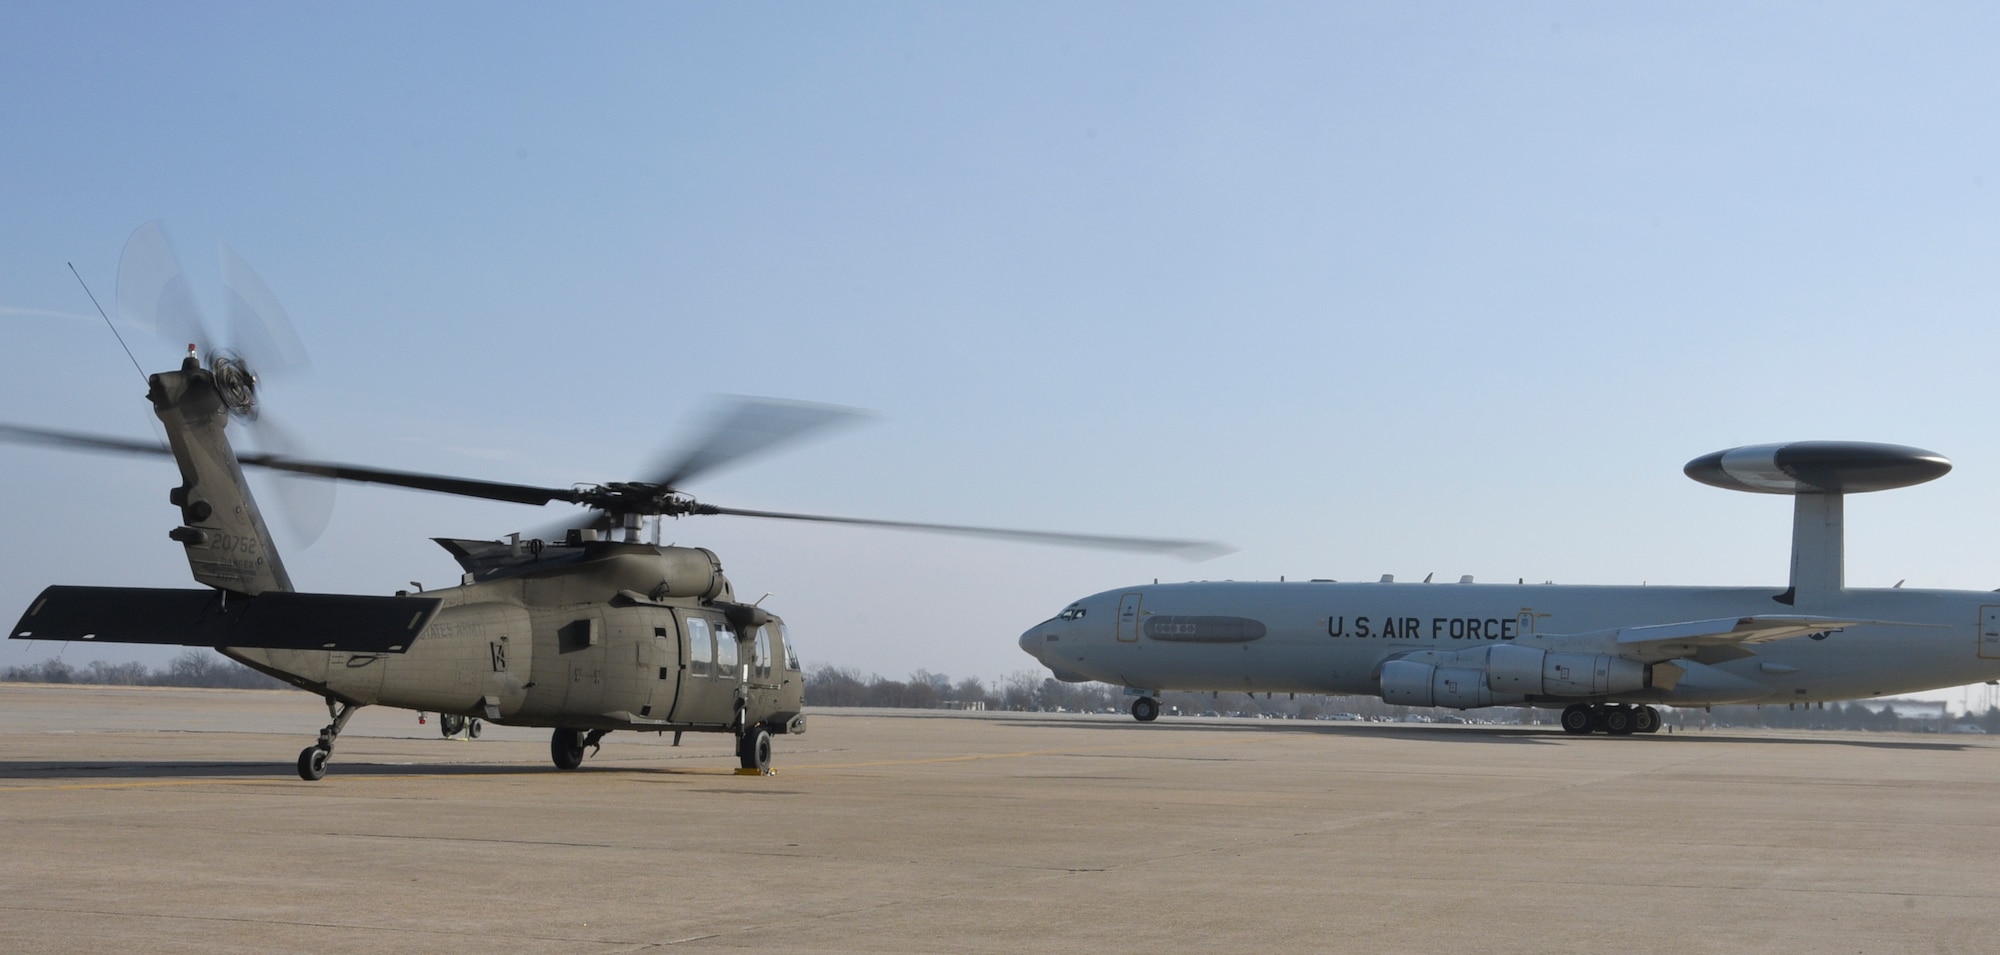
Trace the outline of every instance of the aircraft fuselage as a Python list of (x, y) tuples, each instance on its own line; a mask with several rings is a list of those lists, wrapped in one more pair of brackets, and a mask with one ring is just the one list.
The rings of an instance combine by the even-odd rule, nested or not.
[(1567, 704), (1582, 701), (1683, 705), (1816, 702), (1881, 696), (2000, 679), (2000, 592), (1847, 589), (1796, 609), (1774, 601), (1776, 588), (1290, 582), (1204, 582), (1137, 586), (1092, 594), (1023, 634), (1019, 645), (1065, 680), (1100, 681), (1150, 691), (1170, 690), (1382, 694), (1384, 665), (1399, 658), (1443, 666), (1483, 667), (1483, 648), (1514, 646), (1560, 653), (1618, 655), (1613, 638), (1577, 638), (1622, 628), (1779, 613), (1803, 613), (1870, 622), (1740, 647), (1716, 647), (1671, 663), (1678, 678), (1654, 680), (1649, 669), (1641, 685), (1607, 686), (1604, 692), (1532, 693), (1491, 703)]

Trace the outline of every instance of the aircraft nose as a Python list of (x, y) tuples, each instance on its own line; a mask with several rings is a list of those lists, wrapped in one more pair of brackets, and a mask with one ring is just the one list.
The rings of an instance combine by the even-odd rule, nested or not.
[(1023, 633), (1017, 643), (1023, 651), (1038, 660), (1040, 659), (1038, 652), (1039, 646), (1042, 641), (1039, 634), (1032, 630)]

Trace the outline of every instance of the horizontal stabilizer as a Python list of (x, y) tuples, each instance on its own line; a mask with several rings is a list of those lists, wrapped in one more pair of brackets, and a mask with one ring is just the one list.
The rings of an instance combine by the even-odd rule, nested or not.
[(43, 591), (9, 634), (14, 639), (302, 650), (336, 650), (367, 653), (404, 653), (437, 613), (443, 601), (419, 596), (390, 597), (270, 591), (251, 598), (212, 590), (52, 586)]

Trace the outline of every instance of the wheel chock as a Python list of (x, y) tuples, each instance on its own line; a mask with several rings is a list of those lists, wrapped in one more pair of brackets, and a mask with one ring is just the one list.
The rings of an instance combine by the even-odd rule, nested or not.
[(769, 769), (761, 770), (753, 768), (744, 768), (740, 767), (734, 770), (734, 774), (740, 776), (776, 776), (776, 771)]

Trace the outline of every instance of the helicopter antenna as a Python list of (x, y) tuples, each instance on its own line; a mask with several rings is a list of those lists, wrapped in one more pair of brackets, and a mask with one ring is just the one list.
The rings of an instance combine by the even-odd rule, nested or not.
[(137, 361), (130, 349), (95, 297), (72, 263), (66, 262), (68, 266), (112, 332), (143, 380), (146, 376), (144, 371)]

